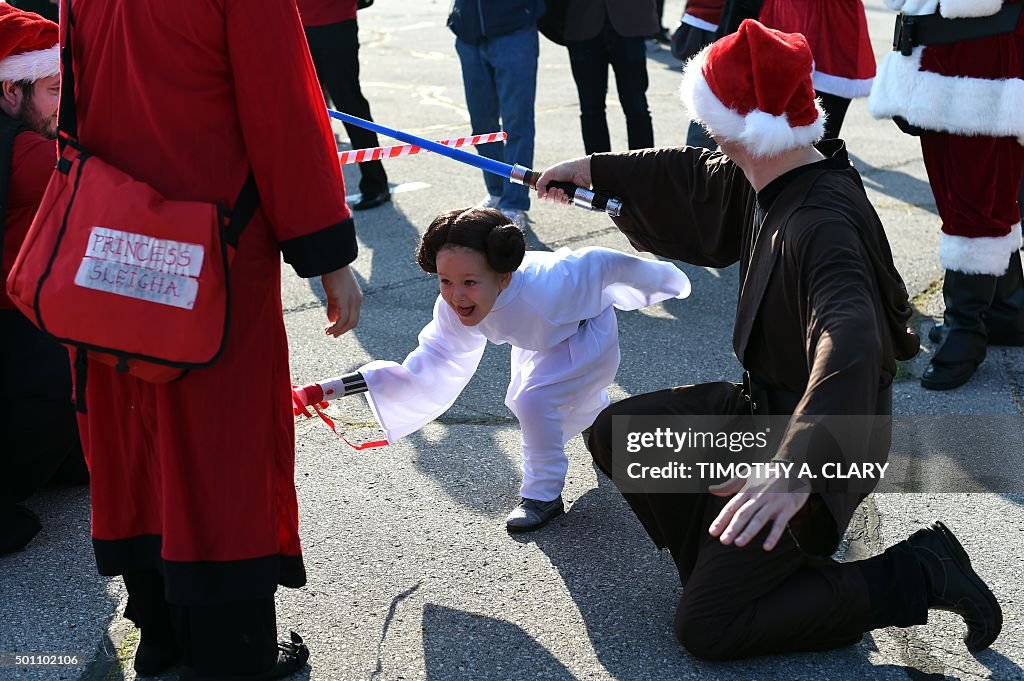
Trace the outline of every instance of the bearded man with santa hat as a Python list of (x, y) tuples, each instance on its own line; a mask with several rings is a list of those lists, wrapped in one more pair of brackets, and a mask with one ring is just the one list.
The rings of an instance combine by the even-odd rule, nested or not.
[[(632, 397), (607, 408), (593, 424), (587, 444), (599, 469), (623, 472), (628, 453), (613, 450), (613, 421), (617, 416), (714, 416), (731, 435), (757, 432), (765, 426), (753, 417), (780, 416), (784, 426), (772, 429), (766, 452), (748, 448), (748, 457), (815, 469), (840, 462), (884, 462), (891, 442), (892, 385), (897, 361), (916, 355), (919, 338), (906, 327), (912, 310), (882, 226), (840, 139), (822, 141), (825, 121), (812, 84), (813, 59), (806, 38), (746, 20), (737, 31), (705, 48), (685, 68), (681, 94), (692, 118), (702, 123), (720, 146), (720, 153), (687, 147), (595, 155), (548, 168), (538, 182), (540, 194), (565, 200), (561, 190), (547, 190), (549, 181), (569, 181), (623, 198), (624, 210), (614, 222), (637, 248), (700, 266), (722, 268), (739, 262), (740, 290), (733, 341), (735, 353), (746, 371), (743, 385), (723, 382), (684, 386)], [(926, 623), (930, 609), (952, 610), (967, 622), (966, 647), (980, 650), (994, 642), (1002, 623), (1000, 606), (949, 529), (938, 522), (870, 559), (840, 564), (830, 560), (857, 507), (878, 480), (857, 487), (815, 486), (793, 489), (794, 478), (775, 476), (732, 480), (701, 490), (636, 488), (619, 474), (613, 480), (657, 546), (670, 550), (684, 588), (673, 623), (677, 639), (696, 658), (721, 659), (834, 648), (856, 643), (870, 629)], [(721, 449), (694, 453), (720, 462)]]
[(893, 118), (906, 131), (920, 136), (924, 161), (942, 224), (938, 257), (945, 270), (943, 289), (945, 304), (944, 324), (933, 328), (928, 337), (940, 344), (920, 381), (923, 387), (934, 390), (954, 389), (968, 381), (985, 358), (987, 345), (1024, 345), (1024, 276), (1018, 251), (1022, 245), (1018, 194), (1024, 165), (1024, 0), (885, 0), (891, 8), (900, 10), (894, 48), (883, 60), (870, 96), (868, 109), (876, 118)]
[[(87, 478), (71, 396), (71, 374), (66, 349), (40, 331), (12, 305), (4, 288), (0, 285), (0, 432), (3, 438), (0, 461), (0, 555), (24, 548), (42, 528), (38, 516), (20, 503), (50, 480), (84, 483)], [(44, 17), (0, 3), (0, 254), (0, 281), (6, 279), (40, 203), (56, 160), (56, 133), (59, 80), (58, 26)]]

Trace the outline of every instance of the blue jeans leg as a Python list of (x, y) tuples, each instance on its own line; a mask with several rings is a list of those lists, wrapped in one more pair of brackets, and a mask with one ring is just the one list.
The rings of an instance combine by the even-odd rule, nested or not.
[[(456, 37), (456, 50), (461, 64), (466, 102), (471, 117), (472, 135), (499, 131), (499, 100), (494, 68), (486, 60), (483, 45), (472, 45)], [(484, 172), (484, 181), (489, 195), (501, 196), (507, 181), (498, 176)], [(503, 148), (501, 142), (476, 146), (479, 155), (499, 161), (504, 161)]]
[[(504, 147), (504, 158), (507, 163), (532, 167), (534, 154), (536, 81), (539, 50), (538, 32), (534, 25), (514, 32), (486, 40), (483, 49), (495, 75), (502, 128), (508, 134)], [(530, 206), (529, 188), (511, 183), (506, 180), (502, 187), (500, 209), (528, 210)]]

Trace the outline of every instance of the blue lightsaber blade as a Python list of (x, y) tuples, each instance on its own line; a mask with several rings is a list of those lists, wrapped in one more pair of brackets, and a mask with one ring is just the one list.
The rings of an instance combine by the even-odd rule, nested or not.
[[(482, 170), (505, 178), (514, 183), (535, 189), (540, 173), (518, 164), (511, 165), (466, 152), (460, 149), (445, 146), (428, 139), (394, 129), (341, 112), (327, 109), (329, 116), (338, 120), (411, 144)], [(570, 199), (574, 205), (591, 210), (604, 212), (613, 217), (619, 217), (623, 206), (621, 199), (606, 196), (568, 182), (553, 182), (548, 186), (562, 189)]]

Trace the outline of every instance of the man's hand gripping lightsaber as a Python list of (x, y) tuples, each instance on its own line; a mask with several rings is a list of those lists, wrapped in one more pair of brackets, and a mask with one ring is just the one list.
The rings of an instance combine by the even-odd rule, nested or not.
[[(466, 152), (460, 149), (447, 147), (430, 140), (337, 111), (328, 109), (328, 113), (330, 117), (403, 141), (493, 174), (501, 176), (514, 183), (527, 186), (535, 190), (541, 174), (522, 165), (511, 165)], [(604, 212), (613, 217), (618, 217), (622, 210), (622, 201), (618, 198), (605, 196), (583, 187), (567, 182), (551, 182), (547, 187), (561, 189), (574, 205), (591, 210)]]

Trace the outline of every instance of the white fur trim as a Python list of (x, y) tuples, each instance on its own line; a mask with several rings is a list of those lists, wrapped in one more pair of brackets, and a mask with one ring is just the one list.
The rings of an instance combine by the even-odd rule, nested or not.
[(778, 116), (754, 109), (744, 116), (726, 107), (712, 91), (703, 75), (702, 67), (711, 46), (707, 46), (685, 64), (680, 91), (680, 96), (692, 119), (702, 125), (713, 135), (719, 138), (740, 143), (755, 157), (772, 157), (784, 152), (808, 146), (820, 140), (824, 133), (825, 116), (819, 101), (814, 101), (818, 116), (812, 124), (805, 126), (791, 127), (785, 114)]
[(59, 44), (50, 48), (28, 52), (10, 56), (0, 61), (0, 81), (34, 81), (59, 74), (60, 64)]
[(831, 75), (815, 70), (812, 74), (813, 85), (816, 91), (852, 99), (852, 98), (868, 96), (872, 88), (873, 78), (863, 79), (854, 79)]
[(702, 30), (714, 33), (718, 30), (718, 25), (699, 18), (689, 14), (684, 14), (681, 19), (681, 23), (689, 25)]
[(987, 79), (949, 76), (919, 70), (924, 46), (918, 46), (908, 58), (897, 52), (889, 52), (883, 60), (870, 95), (868, 105), (869, 111), (875, 118), (890, 118), (899, 115), (912, 124), (925, 129), (962, 135), (977, 135), (1024, 138), (1024, 79)]
[(1003, 0), (939, 0), (939, 12), (943, 17), (950, 18), (983, 17), (995, 14), (1002, 8)]
[(1001, 237), (978, 237), (972, 238), (941, 233), (940, 239), (939, 258), (944, 269), (957, 271), (967, 274), (984, 274), (1000, 276), (1006, 273), (1011, 255), (1021, 248), (1022, 242), (1021, 223), (1012, 226), (1009, 234)]

